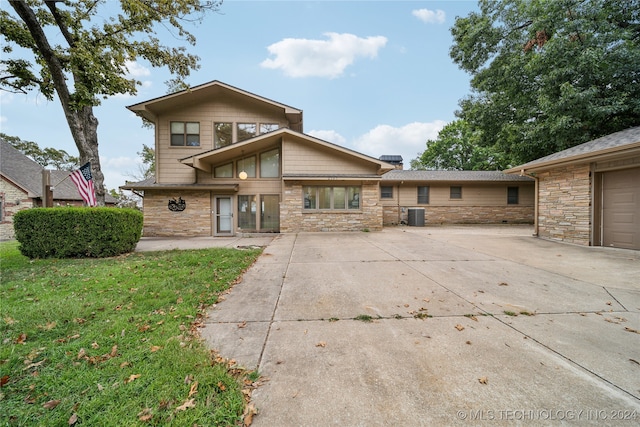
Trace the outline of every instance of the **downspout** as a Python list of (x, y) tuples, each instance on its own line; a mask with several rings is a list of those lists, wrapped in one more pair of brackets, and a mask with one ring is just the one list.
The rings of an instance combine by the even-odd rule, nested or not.
[(520, 176), (526, 176), (530, 177), (534, 179), (534, 231), (533, 235), (537, 237), (539, 236), (539, 225), (538, 221), (539, 205), (539, 179), (535, 173), (526, 173), (524, 169), (521, 169)]

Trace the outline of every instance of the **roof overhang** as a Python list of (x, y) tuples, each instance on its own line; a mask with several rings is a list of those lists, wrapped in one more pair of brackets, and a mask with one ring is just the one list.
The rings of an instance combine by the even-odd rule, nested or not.
[(282, 142), (283, 137), (288, 137), (316, 144), (327, 149), (332, 150), (349, 155), (377, 166), (377, 174), (381, 175), (396, 168), (394, 166), (380, 160), (328, 142), (303, 133), (297, 132), (287, 128), (281, 128), (275, 131), (257, 136), (253, 138), (224, 147), (212, 150), (196, 155), (181, 159), (181, 163), (206, 172), (211, 172), (211, 168), (213, 164), (219, 164), (236, 159), (245, 155), (268, 148)]
[(542, 159), (534, 161), (505, 170), (504, 173), (525, 175), (531, 173), (547, 170), (559, 166), (564, 166), (594, 162), (617, 160), (634, 156), (640, 155), (640, 141), (638, 142), (582, 154), (578, 154), (573, 156), (561, 158), (551, 158), (547, 160)]
[(184, 90), (125, 107), (137, 115), (151, 122), (155, 123), (159, 114), (169, 111), (174, 110), (184, 105), (192, 105), (209, 100), (218, 96), (226, 96), (248, 98), (253, 102), (264, 105), (268, 107), (280, 109), (287, 119), (293, 129), (302, 131), (303, 127), (303, 111), (299, 109), (289, 106), (232, 86), (219, 81), (214, 81)]
[(189, 190), (222, 191), (231, 192), (237, 192), (239, 188), (239, 184), (150, 184), (142, 182), (144, 183), (129, 183), (119, 187), (120, 189), (134, 191), (163, 190), (180, 190), (184, 191)]

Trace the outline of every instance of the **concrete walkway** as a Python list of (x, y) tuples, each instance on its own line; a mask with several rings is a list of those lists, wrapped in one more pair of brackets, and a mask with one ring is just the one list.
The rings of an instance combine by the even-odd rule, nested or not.
[(230, 293), (212, 309), (202, 335), (223, 357), (235, 359), (247, 368), (257, 368), (268, 381), (254, 392), (253, 401), (259, 412), (253, 426), (406, 426), (524, 424), (637, 425), (640, 421), (640, 251), (580, 247), (532, 238), (532, 227), (497, 226), (493, 227), (400, 227), (372, 233), (308, 233), (278, 235)]

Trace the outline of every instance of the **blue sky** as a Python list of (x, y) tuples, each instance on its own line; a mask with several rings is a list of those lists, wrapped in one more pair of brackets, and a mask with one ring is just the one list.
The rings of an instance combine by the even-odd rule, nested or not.
[[(202, 23), (188, 27), (197, 38), (197, 45), (188, 50), (201, 58), (201, 67), (189, 77), (188, 84), (195, 85), (217, 80), (303, 110), (304, 132), (374, 157), (386, 154), (402, 154), (406, 166), (424, 150), (426, 140), (435, 138), (442, 127), (453, 119), (459, 100), (469, 94), (470, 76), (457, 68), (448, 55), (452, 41), (450, 29), (457, 17), (478, 9), (476, 1), (254, 1), (226, 0), (217, 14), (209, 14)], [(153, 147), (153, 130), (142, 128), (141, 120), (127, 110), (126, 106), (167, 94), (165, 82), (171, 77), (165, 69), (155, 69), (145, 62), (134, 62), (129, 68), (130, 74), (143, 83), (136, 96), (117, 96), (104, 101), (94, 112), (100, 123), (98, 130), (101, 162), (107, 188), (116, 188), (139, 174), (139, 153), (143, 143)], [(19, 95), (0, 92), (0, 132), (37, 142), (42, 147), (53, 147), (78, 155), (57, 99), (49, 102), (40, 94)], [(166, 32), (157, 31), (162, 42), (175, 44), (180, 42)]]

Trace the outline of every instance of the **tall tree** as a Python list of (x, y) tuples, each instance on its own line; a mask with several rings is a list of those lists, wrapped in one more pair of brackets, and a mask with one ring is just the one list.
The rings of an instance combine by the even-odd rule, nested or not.
[(447, 124), (439, 133), (435, 140), (427, 140), (426, 149), (418, 158), (411, 161), (411, 169), (418, 170), (494, 170), (505, 168), (504, 157), (499, 153), (495, 153), (491, 147), (483, 147), (478, 144), (479, 132), (473, 131), (466, 121), (459, 119)]
[[(166, 66), (176, 79), (171, 84), (182, 83), (192, 70), (198, 68), (198, 57), (187, 53), (186, 47), (172, 47), (161, 43), (156, 32), (157, 28), (169, 29), (191, 45), (195, 45), (196, 39), (184, 26), (185, 22), (201, 21), (206, 12), (219, 10), (222, 1), (178, 0), (120, 0), (118, 11), (115, 2), (106, 0), (50, 0), (46, 1), (8, 0), (16, 15), (0, 9), (0, 28), (3, 39), (3, 57), (0, 61), (0, 89), (16, 92), (39, 91), (51, 101), (57, 93), (73, 138), (78, 149), (81, 164), (90, 160), (98, 203), (104, 204), (104, 177), (100, 166), (97, 131), (98, 121), (92, 109), (100, 104), (100, 100), (116, 94), (135, 94), (139, 82), (128, 76), (128, 67), (139, 58), (145, 59), (154, 67)], [(30, 59), (23, 58), (24, 52), (29, 52)], [(13, 57), (15, 45), (19, 48)]]
[(472, 75), (472, 94), (461, 101), (458, 117), (465, 119), (474, 130), (480, 131), (479, 145), (492, 146), (504, 153), (512, 164), (524, 162), (579, 144), (597, 137), (640, 124), (640, 0), (479, 0), (479, 11), (457, 19), (451, 31), (454, 39), (450, 54), (455, 63)]

